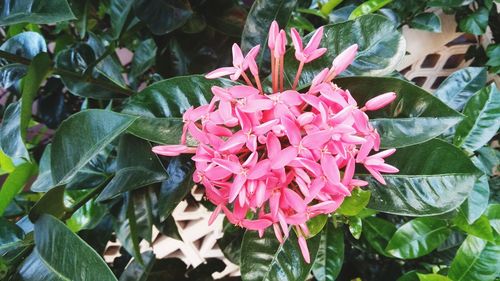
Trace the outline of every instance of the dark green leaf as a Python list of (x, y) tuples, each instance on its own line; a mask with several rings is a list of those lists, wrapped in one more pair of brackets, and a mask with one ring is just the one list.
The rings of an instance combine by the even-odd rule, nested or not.
[(113, 29), (113, 35), (115, 39), (119, 38), (124, 31), (124, 27), (126, 30), (126, 23), (134, 1), (128, 0), (111, 0), (110, 3), (109, 13), (110, 15), (111, 25)]
[(335, 211), (343, 215), (349, 216), (353, 216), (357, 215), (360, 211), (364, 209), (368, 203), (371, 195), (370, 191), (363, 190), (360, 188), (356, 188), (351, 192), (351, 196), (345, 198), (341, 206)]
[[(310, 83), (317, 74), (326, 67), (330, 67), (333, 60), (336, 56), (353, 44), (359, 44), (358, 53), (354, 61), (348, 69), (342, 73), (342, 76), (351, 76), (355, 75), (372, 76), (382, 76), (391, 73), (404, 55), (405, 53), (405, 40), (390, 20), (383, 16), (377, 15), (366, 15), (355, 20), (334, 24), (324, 26), (324, 36), (320, 46), (329, 50), (320, 58), (310, 63), (305, 65), (299, 81), (298, 88), (302, 88)], [(285, 57), (285, 84), (291, 85), (295, 78), (298, 66), (293, 50), (289, 50)], [(312, 34), (308, 34), (303, 40), (308, 41)]]
[(386, 220), (380, 218), (374, 217), (368, 217), (363, 220), (363, 229), (362, 236), (367, 243), (371, 246), (380, 254), (387, 256), (389, 256), (385, 251), (386, 246), (393, 235), (396, 231), (396, 226), (392, 223)]
[(151, 251), (142, 253), (143, 265), (135, 260), (134, 260), (126, 267), (124, 272), (121, 275), (119, 281), (147, 281), (150, 273), (155, 263), (155, 254)]
[(151, 188), (145, 188), (132, 192), (132, 201), (134, 205), (134, 208), (138, 235), (150, 243), (152, 243), (152, 230), (154, 217), (156, 210), (153, 209), (154, 205), (155, 205), (157, 209), (157, 199), (156, 194)]
[[(456, 208), (465, 200), (477, 179), (481, 173), (464, 153), (454, 146), (438, 139), (434, 139), (422, 144), (401, 148), (392, 156), (387, 159), (387, 163), (398, 168), (401, 172), (383, 176), (388, 185), (382, 185), (370, 177), (360, 176), (369, 181), (369, 187), (372, 191), (371, 200), (368, 207), (379, 211), (401, 215), (418, 216), (427, 216), (445, 213)], [(446, 165), (441, 164), (446, 161)]]
[(348, 220), (349, 230), (352, 235), (355, 239), (359, 239), (362, 233), (362, 219), (356, 216), (352, 216), (354, 217), (349, 217)]
[(139, 245), (140, 241), (135, 214), (135, 208), (130, 193), (126, 193), (122, 196), (123, 200), (119, 200), (113, 207), (111, 211), (113, 218), (113, 226), (116, 237), (125, 250), (135, 258), (138, 262), (143, 263), (142, 259)]
[(30, 177), (34, 175), (36, 171), (36, 166), (31, 163), (27, 162), (17, 166), (11, 174), (4, 181), (0, 190), (0, 215), (2, 215), (5, 211), (14, 198), (24, 187), (30, 178)]
[(264, 234), (263, 238), (259, 238), (257, 231), (247, 231), (244, 236), (241, 251), (241, 271), (242, 279), (246, 281), (283, 280), (305, 281), (311, 268), (317, 253), (320, 241), (320, 236), (316, 236), (307, 241), (311, 259), (311, 263), (307, 264), (302, 255), (298, 244), (296, 236), (292, 230), (289, 236), (281, 246), (270, 227)]
[(494, 280), (500, 272), (500, 267), (498, 267), (498, 258), (500, 255), (500, 246), (490, 242), (488, 242), (474, 236), (468, 236), (457, 252), (457, 253), (451, 265), (448, 275), (453, 281), (471, 281)]
[(488, 61), (485, 64), (491, 67), (499, 67), (500, 65), (500, 44), (491, 44), (487, 47), (486, 52), (488, 57)]
[[(97, 203), (94, 199), (90, 200), (76, 211), (72, 215), (66, 222), (66, 225), (75, 233), (85, 229), (92, 229), (96, 227), (107, 214), (107, 210), (106, 206)], [(69, 194), (76, 193), (76, 191), (73, 191)], [(72, 198), (75, 199), (81, 199), (79, 198)], [(81, 194), (81, 191), (77, 192)]]
[(168, 33), (184, 25), (191, 16), (193, 12), (188, 1), (186, 0), (138, 0), (134, 2), (134, 7), (135, 15), (140, 19), (145, 22), (153, 34), (160, 35)]
[(5, 155), (9, 156), (14, 162), (18, 162), (21, 159), (30, 160), (30, 156), (23, 141), (21, 134), (20, 126), (21, 120), (21, 103), (19, 100), (18, 102), (14, 102), (8, 105), (6, 110), (5, 110), (1, 125), (0, 126), (0, 143), (1, 149)]
[(296, 5), (297, 1), (295, 0), (258, 0), (253, 3), (251, 10), (248, 14), (242, 35), (241, 44), (242, 49), (246, 52), (256, 45), (260, 44), (262, 50), (257, 61), (260, 66), (264, 60), (268, 60), (269, 55), (269, 51), (267, 50), (268, 32), (272, 22), (276, 20), (280, 27), (285, 27)]
[(75, 19), (66, 0), (5, 0), (0, 7), (2, 10), (0, 17), (0, 26), (26, 22), (40, 24), (48, 24)]
[(389, 242), (385, 250), (386, 252), (395, 257), (403, 259), (413, 259), (428, 254), (445, 241), (451, 232), (451, 230), (448, 226), (446, 221), (430, 218), (416, 218), (406, 223), (397, 230)]
[(332, 281), (336, 279), (341, 270), (344, 258), (344, 235), (341, 227), (335, 227), (332, 223), (328, 223), (324, 230), (321, 234), (322, 234), (317, 256), (312, 268), (313, 276), (319, 281)]
[(87, 163), (112, 141), (129, 127), (134, 121), (136, 117), (126, 115), (103, 110), (86, 110), (78, 113), (65, 120), (56, 132), (53, 140), (53, 144), (51, 152), (51, 159), (57, 159), (57, 161), (52, 160), (51, 165), (52, 176), (54, 183), (66, 183)]
[(410, 23), (410, 27), (428, 31), (433, 32), (441, 32), (441, 21), (439, 17), (439, 16), (434, 13), (428, 12), (424, 13), (422, 13), (417, 15), (412, 19)]
[(481, 90), (471, 97), (465, 106), (464, 111), (463, 111), (466, 117), (458, 124), (453, 142), (456, 145), (471, 151), (475, 151), (490, 141), (491, 138), (497, 133), (500, 128), (500, 92), (496, 87), (494, 83)]
[(381, 146), (386, 148), (393, 147), (402, 147), (424, 142), (439, 135), (450, 127), (457, 123), (462, 119), (462, 115), (446, 106), (443, 102), (424, 90), (408, 82), (396, 78), (376, 77), (347, 77), (334, 80), (337, 85), (344, 89), (349, 90), (360, 106), (365, 104), (369, 99), (381, 94), (391, 91), (397, 93), (397, 99), (389, 105), (384, 108), (374, 112), (369, 112), (370, 121), (377, 130), (381, 137)]
[(80, 169), (74, 177), (73, 176), (65, 188), (70, 189), (87, 189), (94, 188), (102, 184), (112, 176), (116, 171), (116, 159), (113, 152), (115, 148), (115, 144), (110, 144), (103, 149), (87, 163), (84, 167)]
[(489, 220), (490, 224), (497, 233), (498, 234), (500, 234), (500, 204), (493, 204), (489, 205), (485, 213), (485, 214)]
[(467, 16), (459, 21), (458, 25), (461, 30), (467, 33), (470, 33), (476, 35), (480, 35), (485, 33), (488, 25), (488, 19), (489, 11), (485, 7), (481, 7), (473, 13), (468, 13)]
[(432, 0), (428, 2), (428, 6), (435, 7), (444, 7), (442, 8), (456, 7), (465, 6), (470, 4), (474, 1), (472, 0)]
[(130, 76), (135, 78), (141, 75), (154, 65), (156, 56), (157, 48), (156, 44), (154, 40), (150, 38), (141, 42), (135, 51), (131, 66)]
[(235, 264), (239, 264), (240, 262), (241, 250), (241, 246), (244, 234), (245, 234), (245, 230), (230, 223), (225, 220), (223, 230), (223, 237), (217, 240), (217, 243), (221, 249), (221, 250), (226, 258)]
[(43, 52), (38, 54), (32, 61), (29, 67), (26, 75), (23, 79), (22, 86), (21, 115), (20, 118), (20, 129), (23, 139), (26, 139), (26, 135), (28, 127), (29, 121), (31, 120), (32, 112), (32, 108), (33, 102), (38, 92), (39, 87), (45, 80), (49, 74), (51, 69), (52, 62), (49, 57), (48, 54)]
[(22, 229), (15, 224), (0, 216), (0, 257), (2, 257), (9, 252), (17, 249), (23, 246), (24, 233)]
[(460, 212), (454, 220), (455, 225), (463, 231), (471, 235), (473, 235), (482, 239), (493, 242), (494, 240), (494, 234), (487, 217), (483, 215), (481, 216), (471, 224), (468, 223), (466, 218), (463, 212), (458, 211)]
[(49, 214), (58, 218), (60, 218), (65, 214), (66, 208), (64, 202), (64, 194), (65, 190), (64, 186), (58, 186), (51, 189), (46, 193), (43, 196), (40, 200), (39, 199), (30, 211), (29, 218), (32, 222), (36, 222), (39, 217), (43, 214)]
[(471, 224), (483, 214), (487, 207), (490, 193), (488, 181), (488, 176), (482, 176), (477, 180), (466, 201), (460, 206), (460, 210), (463, 214), (469, 224)]
[(82, 281), (91, 280), (101, 280), (99, 281), (117, 280), (106, 264), (99, 255), (75, 234), (70, 231), (64, 224), (55, 218), (49, 215), (42, 215), (35, 224), (35, 250), (31, 256), (24, 262), (19, 271), (20, 276), (25, 280), (29, 281), (66, 280)]
[(485, 68), (481, 67), (469, 67), (467, 68), (461, 69), (453, 73), (445, 80), (440, 84), (439, 88), (435, 91), (434, 95), (445, 103), (450, 107), (456, 110), (461, 111), (466, 103), (472, 95), (484, 87), (486, 80), (487, 73)]
[(26, 75), (27, 70), (27, 66), (17, 63), (13, 63), (0, 67), (0, 87), (5, 89), (9, 88), (17, 83), (20, 79)]
[(39, 172), (37, 178), (31, 187), (31, 190), (35, 192), (47, 192), (52, 186), (53, 188), (53, 183), (50, 168), (50, 164), (51, 144), (48, 144), (45, 149), (39, 164)]
[(110, 55), (107, 55), (108, 48), (112, 48), (114, 46), (108, 46), (109, 44), (106, 40), (90, 32), (89, 33), (89, 37), (87, 43), (93, 50), (95, 54), (97, 59), (100, 59), (100, 61), (95, 67), (96, 71), (98, 72), (114, 83), (124, 88), (125, 86), (125, 81), (121, 73), (122, 72), (122, 68), (121, 64)]
[(181, 118), (184, 111), (192, 106), (196, 107), (203, 104), (207, 104), (212, 97), (211, 86), (228, 86), (234, 84), (230, 80), (224, 79), (219, 79), (209, 80), (200, 75), (191, 75), (193, 76), (176, 77), (158, 82), (151, 85), (130, 99), (123, 111), (125, 113), (142, 116), (130, 127), (129, 132), (141, 138), (159, 143), (170, 144), (179, 144), (183, 123)]
[(496, 150), (493, 147), (485, 146), (475, 151), (477, 155), (476, 157), (472, 157), (472, 160), (477, 167), (488, 176), (495, 174), (498, 170), (500, 163), (500, 151)]
[(351, 20), (361, 17), (361, 16), (369, 14), (375, 12), (386, 5), (393, 1), (391, 0), (368, 0), (361, 4), (353, 10), (348, 19)]
[(157, 157), (151, 150), (151, 146), (149, 142), (138, 138), (132, 135), (123, 135), (120, 140), (118, 151), (117, 165), (118, 171), (112, 180), (100, 194), (97, 200), (102, 201), (108, 200), (116, 196), (121, 193), (149, 185), (167, 179), (167, 175)]

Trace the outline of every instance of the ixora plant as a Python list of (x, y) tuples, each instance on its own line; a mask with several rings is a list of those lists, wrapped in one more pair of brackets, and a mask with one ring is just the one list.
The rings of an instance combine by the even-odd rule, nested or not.
[[(307, 222), (317, 216), (331, 214), (340, 206), (346, 196), (350, 196), (353, 188), (368, 185), (366, 181), (353, 178), (357, 163), (361, 163), (379, 183), (386, 184), (380, 172), (397, 173), (398, 169), (383, 162), (384, 158), (394, 154), (395, 148), (369, 155), (372, 150), (379, 151), (381, 137), (369, 122), (369, 117), (363, 112), (377, 110), (392, 102), (397, 96), (391, 92), (369, 99), (361, 109), (350, 93), (330, 82), (351, 64), (356, 55), (358, 46), (353, 44), (335, 58), (330, 69), (326, 68), (314, 77), (308, 89), (301, 94), (296, 89), (304, 65), (322, 56), (328, 49), (319, 47), (323, 32), (323, 26), (312, 35), (307, 46), (303, 48), (302, 40), (296, 29), (291, 30), (296, 58), (300, 63), (291, 89), (284, 89), (284, 59), (286, 48), (286, 35), (284, 30), (280, 30), (275, 20), (271, 26), (268, 42), (271, 55), (271, 70), (272, 94), (264, 93), (255, 59), (261, 46), (254, 46), (244, 58), (239, 45), (233, 44), (233, 67), (223, 67), (207, 74), (207, 79), (230, 75), (233, 82), (242, 77), (247, 85), (237, 85), (224, 88), (214, 86), (210, 89), (214, 95), (209, 104), (189, 109), (183, 114), (184, 127), (180, 145), (156, 146), (152, 151), (165, 156), (177, 156), (182, 153), (195, 154), (192, 158), (197, 165), (193, 176), (195, 182), (203, 184), (208, 199), (217, 206), (209, 222), (213, 222), (221, 209), (232, 224), (251, 230), (257, 230), (262, 238), (266, 229), (272, 225), (277, 239), (282, 243), (289, 235), (289, 225), (294, 227), (305, 263), (310, 263), (310, 255), (305, 239), (311, 235)], [(196, 141), (196, 146), (190, 147), (186, 145), (188, 132)], [(254, 82), (246, 74), (247, 69), (252, 74)]]
[[(145, 248), (154, 243), (153, 229), (175, 239), (182, 239), (172, 213), (182, 200), (213, 210), (210, 222), (223, 218), (223, 236), (216, 241), (226, 258), (240, 267), (241, 276), (224, 278), (228, 280), (365, 280), (434, 281), (496, 280), (500, 275), (500, 209), (498, 193), (498, 153), (491, 144), (500, 127), (500, 93), (494, 84), (486, 85), (487, 67), (468, 67), (451, 74), (432, 95), (403, 78), (394, 70), (405, 53), (405, 42), (395, 22), (382, 14), (367, 14), (386, 6), (404, 15), (399, 1), (326, 1), (319, 13), (299, 1), (282, 0), (232, 1), (111, 0), (107, 1), (23, 0), (0, 3), (0, 34), (4, 40), (0, 48), (0, 73), (2, 122), (0, 128), (0, 280), (154, 281), (213, 280), (212, 273), (223, 271), (225, 264), (213, 258), (193, 269), (177, 258), (160, 258)], [(120, 243), (120, 256), (107, 264), (102, 258), (109, 241)], [(472, 1), (431, 1), (424, 7), (454, 5), (462, 9)], [(116, 49), (133, 51), (131, 62), (117, 59)], [(190, 192), (195, 185), (205, 191), (200, 203)], [(417, 21), (422, 25), (436, 23), (425, 16)], [(409, 21), (421, 13), (412, 6)], [(475, 1), (490, 8), (490, 1)], [(495, 68), (490, 56), (490, 70)]]

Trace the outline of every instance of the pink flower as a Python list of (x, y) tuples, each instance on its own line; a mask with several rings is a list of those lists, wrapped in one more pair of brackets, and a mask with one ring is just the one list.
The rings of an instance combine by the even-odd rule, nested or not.
[[(255, 59), (260, 49), (257, 45), (244, 57), (238, 45), (233, 45), (233, 66), (220, 68), (208, 74), (206, 78), (215, 78), (229, 75), (234, 82), (243, 79), (244, 84), (227, 87), (212, 87), (213, 97), (209, 104), (189, 109), (183, 115), (184, 127), (180, 145), (154, 146), (154, 153), (166, 156), (176, 156), (183, 153), (192, 153), (196, 169), (193, 175), (194, 181), (205, 186), (206, 197), (217, 207), (209, 220), (211, 224), (222, 211), (231, 223), (263, 234), (266, 228), (271, 227), (281, 244), (288, 235), (290, 227), (294, 228), (298, 238), (298, 243), (306, 262), (311, 262), (306, 240), (311, 236), (306, 222), (315, 216), (334, 213), (346, 196), (350, 196), (352, 189), (369, 183), (355, 178), (356, 166), (363, 165), (377, 181), (386, 184), (382, 173), (397, 173), (398, 169), (386, 163), (385, 159), (396, 151), (391, 149), (372, 154), (380, 149), (380, 136), (370, 123), (366, 111), (377, 110), (391, 103), (397, 96), (392, 92), (370, 99), (361, 109), (349, 92), (332, 83), (332, 79), (348, 67), (356, 57), (357, 45), (349, 47), (335, 58), (330, 69), (325, 68), (313, 80), (309, 88), (299, 91), (295, 90), (304, 64), (316, 59), (325, 53), (326, 49), (319, 47), (324, 28), (317, 29), (304, 49), (297, 30), (291, 30), (296, 59), (300, 62), (293, 89), (284, 89), (284, 57), (286, 50), (286, 38), (284, 30), (280, 30), (277, 23), (273, 22), (269, 34), (268, 46), (271, 52), (272, 92), (263, 92)], [(199, 143), (197, 147), (186, 146), (188, 138)], [(249, 70), (253, 79), (246, 74)]]

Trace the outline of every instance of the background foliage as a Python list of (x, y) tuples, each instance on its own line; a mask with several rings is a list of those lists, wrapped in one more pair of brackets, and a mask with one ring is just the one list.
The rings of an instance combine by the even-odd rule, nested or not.
[[(177, 259), (156, 259), (152, 252), (139, 253), (139, 243), (143, 240), (151, 243), (153, 225), (167, 236), (180, 239), (171, 212), (185, 198), (193, 204), (207, 204), (195, 201), (189, 194), (193, 164), (188, 157), (160, 158), (150, 152), (152, 143), (177, 143), (181, 133), (181, 114), (188, 107), (206, 103), (212, 85), (227, 85), (233, 82), (225, 79), (206, 81), (201, 74), (230, 63), (231, 45), (240, 41), (245, 50), (255, 44), (266, 45), (267, 31), (272, 19), (284, 26), (297, 28), (305, 35), (324, 24), (327, 37), (323, 44), (330, 48), (325, 58), (306, 67), (300, 83), (305, 86), (318, 70), (330, 64), (335, 55), (353, 43), (360, 44), (360, 51), (354, 63), (336, 83), (351, 90), (359, 103), (385, 91), (396, 91), (402, 108), (390, 108), (373, 113), (370, 117), (381, 134), (384, 147), (398, 147), (398, 152), (388, 160), (402, 172), (385, 177), (389, 186), (380, 186), (368, 176), (359, 174), (370, 182), (369, 189), (355, 191), (334, 215), (313, 220), (310, 226), (318, 234), (308, 240), (314, 263), (308, 265), (302, 261), (295, 239), (290, 238), (281, 246), (269, 234), (262, 239), (227, 224), (219, 244), (227, 258), (240, 265), (243, 280), (304, 280), (312, 276), (317, 280), (483, 280), (494, 280), (500, 276), (500, 204), (498, 174), (499, 152), (493, 148), (500, 124), (500, 93), (494, 84), (487, 84), (487, 73), (494, 74), (500, 72), (500, 18), (493, 0), (372, 0), (368, 1), (342, 0), (317, 1), (289, 0), (270, 1), (196, 0), (1, 0), (0, 5), (0, 32), (3, 42), (0, 48), (0, 112), (3, 117), (0, 129), (0, 215), (0, 280), (211, 280), (210, 273), (224, 269), (222, 261), (211, 260), (193, 270)], [(495, 42), (485, 48), (478, 44), (467, 52), (473, 66), (453, 73), (432, 95), (405, 80), (393, 70), (405, 52), (405, 42), (399, 30), (404, 26), (435, 32), (442, 30), (438, 10), (455, 15), (460, 30), (480, 37), (490, 28)], [(118, 240), (123, 246), (122, 255), (111, 264), (105, 264), (101, 256), (109, 240)], [(119, 52), (132, 52), (131, 61), (122, 61)], [(297, 65), (286, 63), (288, 74), (293, 76)], [(268, 54), (263, 54), (258, 60), (266, 68)]]

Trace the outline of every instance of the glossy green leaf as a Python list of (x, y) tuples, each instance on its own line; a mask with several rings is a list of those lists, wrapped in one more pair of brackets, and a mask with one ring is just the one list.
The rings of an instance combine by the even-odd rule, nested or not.
[(498, 233), (496, 234), (500, 234), (500, 204), (493, 204), (489, 205), (485, 213), (485, 214), (489, 221), (492, 228)]
[(155, 41), (151, 38), (141, 42), (135, 51), (133, 59), (131, 64), (130, 77), (138, 77), (144, 73), (155, 64), (156, 55), (157, 51), (157, 47)]
[(55, 217), (60, 218), (64, 215), (66, 211), (66, 207), (64, 201), (64, 194), (65, 190), (64, 186), (58, 186), (51, 189), (46, 193), (43, 196), (40, 200), (38, 200), (29, 213), (29, 218), (32, 222), (36, 222), (39, 217), (44, 214), (49, 214)]
[(321, 239), (317, 256), (312, 268), (312, 272), (317, 281), (332, 281), (336, 279), (341, 270), (344, 258), (344, 234), (341, 227), (335, 227), (332, 223), (328, 223), (321, 235)]
[(320, 241), (320, 236), (315, 236), (307, 241), (311, 259), (311, 263), (307, 264), (302, 255), (298, 244), (296, 235), (291, 231), (289, 237), (285, 239), (284, 243), (280, 244), (270, 227), (265, 232), (263, 238), (259, 238), (257, 231), (247, 231), (244, 236), (241, 248), (241, 271), (242, 279), (246, 281), (285, 280), (304, 281), (307, 277), (317, 254)]
[(471, 224), (479, 218), (487, 208), (489, 199), (490, 191), (487, 176), (482, 176), (475, 183), (471, 192), (464, 203), (460, 206), (460, 210), (463, 214), (469, 224)]
[(374, 112), (368, 112), (371, 122), (377, 130), (381, 137), (381, 146), (386, 148), (393, 147), (402, 147), (423, 142), (438, 136), (443, 132), (460, 121), (462, 119), (462, 115), (447, 106), (443, 102), (424, 90), (410, 83), (397, 78), (375, 77), (347, 77), (333, 80), (338, 86), (349, 91), (357, 101), (360, 106), (365, 104), (369, 99), (381, 94), (388, 92), (395, 92), (397, 96), (396, 100), (384, 108)]
[(457, 208), (467, 197), (481, 173), (470, 160), (464, 152), (452, 145), (438, 139), (434, 139), (424, 143), (398, 149), (395, 154), (386, 159), (387, 163), (399, 169), (399, 173), (383, 175), (387, 185), (382, 185), (369, 176), (359, 175), (369, 182), (369, 187), (372, 192), (368, 207), (380, 211), (395, 214), (413, 216), (427, 216), (445, 213)]
[(137, 227), (137, 223), (135, 213), (135, 208), (130, 193), (125, 193), (122, 200), (118, 201), (113, 207), (111, 211), (113, 218), (113, 227), (116, 237), (125, 250), (136, 259), (139, 263), (143, 263), (141, 255), (139, 243), (141, 243)]
[(418, 275), (419, 274), (417, 270), (414, 270), (407, 272), (396, 280), (397, 281), (420, 281)]
[(428, 4), (431, 7), (446, 7), (444, 8), (453, 7), (458, 7), (468, 5), (472, 3), (474, 1), (472, 0), (430, 0)]
[(192, 106), (196, 107), (203, 104), (207, 104), (212, 97), (211, 86), (228, 86), (234, 84), (232, 81), (225, 79), (217, 79), (209, 80), (200, 75), (187, 76), (170, 78), (153, 84), (131, 98), (124, 108), (123, 112), (129, 114), (142, 116), (130, 127), (129, 132), (141, 138), (159, 143), (168, 144), (179, 144), (183, 123), (181, 117), (185, 110)]
[(125, 88), (125, 81), (122, 75), (122, 68), (121, 64), (110, 55), (106, 55), (109, 43), (102, 37), (98, 36), (93, 33), (89, 32), (87, 43), (93, 50), (95, 54), (97, 59), (100, 60), (96, 66), (95, 65), (95, 70), (104, 76), (110, 81), (119, 86)]
[(487, 72), (485, 68), (481, 67), (468, 67), (459, 70), (453, 73), (441, 83), (438, 89), (434, 93), (434, 95), (445, 103), (450, 107), (456, 110), (461, 111), (466, 103), (472, 95), (484, 87), (486, 80)]
[(315, 236), (321, 232), (327, 223), (328, 219), (327, 215), (322, 214), (314, 217), (308, 220), (306, 223), (309, 230), (309, 235), (307, 238), (309, 239)]
[(487, 217), (483, 215), (470, 224), (468, 223), (464, 213), (459, 211), (459, 213), (453, 221), (458, 228), (467, 233), (475, 236), (485, 240), (493, 242), (494, 240), (494, 235), (491, 226)]
[(2, 257), (9, 252), (17, 249), (23, 246), (24, 232), (22, 229), (15, 224), (0, 216), (0, 257)]
[(119, 281), (147, 281), (150, 273), (155, 263), (155, 256), (152, 251), (148, 251), (143, 253), (142, 254), (143, 265), (135, 260), (128, 264), (124, 271), (121, 275)]
[(1, 7), (2, 9), (0, 16), (0, 26), (26, 22), (40, 24), (48, 24), (71, 20), (75, 18), (66, 0), (6, 0)]
[(349, 217), (348, 221), (349, 229), (350, 232), (355, 239), (359, 239), (361, 237), (362, 231), (362, 219), (356, 216), (352, 216), (354, 217)]
[(369, 0), (364, 2), (355, 8), (350, 15), (348, 19), (351, 20), (361, 17), (361, 16), (376, 12), (377, 11), (381, 8), (393, 1), (391, 0)]
[(500, 255), (500, 246), (490, 242), (488, 242), (474, 236), (468, 236), (459, 249), (451, 265), (448, 275), (453, 281), (473, 281), (494, 280), (500, 272), (500, 268), (498, 265), (498, 258)]
[(386, 252), (395, 257), (403, 259), (413, 259), (427, 254), (436, 249), (439, 245), (445, 241), (451, 232), (451, 230), (448, 226), (446, 221), (430, 218), (416, 218), (406, 223), (396, 231), (390, 240), (385, 250)]
[(113, 35), (115, 39), (119, 38), (126, 28), (126, 23), (134, 1), (124, 0), (111, 0), (110, 3), (109, 12), (111, 23), (113, 30)]
[(72, 216), (66, 221), (66, 225), (75, 233), (85, 229), (92, 229), (96, 227), (101, 221), (107, 213), (107, 209), (106, 206), (98, 203), (93, 199), (85, 204), (72, 214)]
[(496, 150), (493, 147), (485, 146), (475, 151), (477, 157), (472, 157), (472, 160), (477, 167), (488, 176), (492, 176), (498, 170), (500, 163), (500, 151)]
[(55, 218), (49, 215), (42, 215), (35, 224), (35, 250), (31, 256), (24, 262), (20, 269), (19, 273), (23, 280), (32, 281), (50, 281), (54, 280), (61, 281), (72, 280), (76, 281), (93, 280), (100, 280), (104, 281), (113, 280), (117, 280), (109, 268), (99, 255), (89, 246), (75, 234), (70, 231), (64, 224)]
[(193, 12), (190, 5), (189, 1), (185, 0), (138, 0), (134, 2), (134, 11), (136, 16), (142, 21), (146, 23), (146, 24), (153, 34), (158, 35), (169, 33), (185, 24), (186, 22), (191, 16)]
[(50, 160), (51, 148), (51, 144), (48, 144), (45, 149), (40, 160), (39, 165), (39, 170), (38, 175), (36, 179), (31, 186), (31, 190), (35, 192), (47, 192), (53, 185), (50, 167), (51, 159)]
[(132, 190), (158, 182), (164, 181), (168, 175), (164, 170), (156, 155), (151, 150), (152, 148), (149, 142), (138, 138), (132, 135), (122, 135), (118, 149), (117, 166), (118, 170), (115, 176), (100, 194), (97, 200), (102, 201), (108, 200), (124, 192)]
[(351, 192), (351, 196), (345, 198), (341, 206), (337, 209), (337, 213), (348, 216), (353, 216), (357, 215), (360, 211), (364, 209), (370, 200), (371, 192), (360, 188), (356, 188)]
[(20, 124), (20, 129), (23, 139), (26, 139), (26, 135), (28, 127), (29, 121), (31, 120), (32, 112), (32, 108), (33, 102), (38, 92), (39, 87), (43, 83), (50, 73), (52, 62), (49, 57), (47, 53), (40, 53), (33, 59), (29, 67), (26, 75), (23, 79), (22, 85), (22, 92)]
[(264, 60), (268, 60), (269, 54), (267, 46), (269, 28), (275, 19), (280, 27), (286, 26), (295, 7), (297, 2), (296, 0), (256, 0), (253, 4), (248, 14), (242, 34), (241, 45), (242, 49), (246, 52), (248, 51), (253, 47), (260, 44), (261, 48), (261, 52), (257, 60), (258, 64), (261, 65)]
[(30, 177), (34, 175), (36, 171), (36, 167), (31, 163), (27, 162), (17, 166), (14, 170), (4, 181), (0, 190), (0, 215), (2, 215), (5, 211), (8, 206), (12, 201), (17, 194), (22, 190), (30, 178)]
[(367, 243), (380, 254), (387, 256), (390, 256), (384, 251), (389, 241), (397, 230), (394, 224), (386, 220), (380, 218), (374, 217), (368, 217), (363, 220), (363, 229), (362, 236)]
[(494, 83), (484, 88), (471, 97), (465, 106), (463, 113), (467, 116), (458, 124), (453, 142), (456, 145), (471, 151), (475, 151), (490, 141), (491, 138), (497, 133), (500, 128), (500, 93)]
[(488, 21), (489, 11), (485, 7), (481, 7), (472, 13), (468, 13), (465, 17), (458, 22), (458, 26), (460, 29), (462, 31), (476, 35), (480, 35), (485, 33), (488, 25)]
[(223, 226), (223, 236), (217, 240), (217, 243), (221, 249), (221, 250), (226, 258), (235, 264), (239, 264), (241, 255), (241, 246), (244, 234), (245, 234), (245, 230), (232, 224), (225, 220)]
[(25, 76), (27, 71), (27, 67), (25, 65), (17, 63), (13, 63), (0, 67), (0, 87), (5, 89), (9, 88), (17, 83), (21, 78)]
[(423, 274), (417, 273), (418, 277), (420, 281), (451, 281), (448, 277), (438, 274)]
[(410, 27), (414, 28), (428, 31), (433, 32), (441, 32), (441, 21), (439, 17), (439, 16), (434, 13), (429, 12), (425, 12), (417, 15), (413, 18), (409, 24)]
[[(383, 76), (392, 72), (404, 55), (406, 43), (400, 32), (395, 27), (393, 23), (385, 17), (378, 15), (366, 15), (355, 20), (334, 24), (324, 26), (324, 36), (320, 46), (329, 49), (322, 57), (312, 62), (305, 65), (299, 81), (298, 88), (302, 88), (310, 84), (313, 78), (323, 69), (330, 66), (334, 58), (343, 51), (353, 44), (358, 44), (358, 53), (354, 61), (349, 68), (342, 73), (342, 76), (351, 76), (355, 75), (372, 76)], [(289, 50), (285, 57), (285, 84), (290, 86), (294, 80), (298, 67), (298, 63), (295, 58), (293, 50)], [(308, 41), (312, 34), (308, 34), (303, 40)], [(369, 86), (377, 86), (374, 83)]]
[(137, 230), (138, 236), (144, 239), (150, 243), (152, 243), (153, 235), (152, 231), (154, 222), (154, 216), (156, 216), (158, 206), (157, 197), (155, 192), (152, 187), (148, 187), (150, 188), (145, 188), (132, 192), (132, 201), (134, 205), (135, 216), (137, 225)]
[(21, 133), (20, 127), (21, 121), (21, 102), (17, 101), (12, 103), (8, 105), (4, 113), (3, 119), (0, 125), (0, 145), (1, 149), (5, 155), (9, 156), (13, 161), (15, 163), (20, 161), (20, 159), (30, 160), (30, 156), (22, 138)]
[(136, 117), (126, 115), (103, 110), (87, 110), (78, 113), (65, 120), (56, 132), (53, 141), (51, 152), (51, 159), (57, 159), (57, 161), (52, 160), (51, 165), (52, 176), (54, 183), (66, 183), (83, 167), (107, 145), (113, 141), (116, 137), (122, 133), (135, 121)]
[[(489, 44), (486, 50), (487, 57), (488, 55), (488, 60), (485, 64), (493, 68), (498, 68), (500, 65), (500, 44)], [(498, 74), (498, 70), (496, 73)]]

